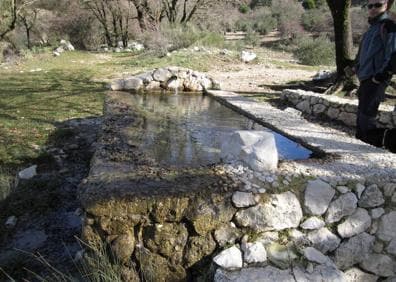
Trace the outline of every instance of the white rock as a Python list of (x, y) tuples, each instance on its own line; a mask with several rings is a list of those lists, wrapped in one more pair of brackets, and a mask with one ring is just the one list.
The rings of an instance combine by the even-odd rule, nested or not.
[(340, 197), (330, 203), (328, 210), (326, 214), (326, 223), (332, 223), (337, 222), (343, 218), (345, 216), (353, 214), (356, 209), (358, 200), (355, 195), (355, 194), (350, 192), (340, 196)]
[(311, 214), (316, 215), (321, 215), (325, 213), (331, 200), (335, 194), (335, 190), (327, 183), (319, 179), (313, 181), (309, 181), (307, 186), (305, 190), (304, 205), (305, 209)]
[(245, 262), (250, 263), (258, 263), (265, 262), (267, 259), (267, 254), (264, 245), (260, 242), (256, 242), (252, 243), (248, 243), (246, 244), (246, 248), (244, 251), (244, 258)]
[(354, 190), (358, 198), (360, 199), (361, 196), (363, 192), (366, 188), (363, 184), (359, 183), (357, 183), (354, 188)]
[(258, 231), (282, 230), (288, 228), (297, 228), (303, 215), (300, 204), (296, 196), (290, 192), (286, 192), (281, 194), (274, 194), (269, 197), (268, 201), (247, 209), (238, 211), (235, 216), (236, 221), (240, 226), (253, 228)]
[(230, 272), (219, 268), (215, 273), (214, 282), (272, 282), (276, 281), (287, 282), (296, 282), (289, 270), (281, 270), (277, 268), (271, 266), (267, 266), (263, 268), (244, 268), (239, 271), (234, 271)]
[(124, 79), (124, 89), (127, 90), (131, 90), (136, 91), (140, 90), (143, 86), (143, 81), (139, 78), (133, 77), (129, 77)]
[(317, 217), (310, 217), (301, 224), (300, 227), (304, 229), (314, 230), (315, 229), (319, 229), (325, 226), (325, 222)]
[(257, 204), (255, 197), (252, 193), (240, 192), (238, 191), (233, 194), (232, 199), (233, 204), (238, 208), (244, 207), (248, 207), (253, 206)]
[(377, 219), (381, 217), (385, 212), (386, 211), (382, 208), (374, 208), (376, 209), (372, 209), (370, 212), (372, 219)]
[(388, 242), (394, 239), (396, 239), (396, 211), (392, 211), (392, 212), (386, 214), (381, 217), (379, 223), (378, 230), (376, 234), (377, 237), (382, 240)]
[(308, 234), (308, 240), (312, 243), (314, 247), (320, 251), (325, 254), (329, 251), (334, 251), (339, 245), (341, 240), (334, 234), (330, 232), (326, 227), (313, 231)]
[(378, 276), (373, 275), (362, 271), (358, 268), (354, 267), (344, 272), (345, 276), (346, 282), (375, 282), (378, 280)]
[(247, 63), (254, 60), (257, 56), (254, 52), (248, 51), (242, 51), (241, 54), (241, 60), (246, 63)]
[(344, 186), (338, 186), (336, 187), (337, 191), (338, 191), (342, 194), (348, 193), (350, 190), (348, 187)]
[(36, 172), (37, 166), (38, 165), (34, 165), (32, 166), (27, 168), (23, 170), (18, 173), (18, 177), (21, 179), (27, 180), (32, 178), (37, 175), (37, 170)]
[(234, 244), (237, 239), (241, 236), (239, 229), (238, 229), (234, 226), (225, 226), (217, 230), (215, 230), (214, 235), (216, 241), (220, 246), (224, 246), (228, 244)]
[(330, 264), (332, 263), (329, 257), (328, 257), (324, 255), (319, 251), (312, 247), (308, 247), (303, 250), (303, 254), (305, 258), (312, 262), (318, 263), (321, 264)]
[(274, 170), (277, 168), (278, 160), (278, 155), (274, 135), (266, 131), (257, 131), (241, 130), (239, 131), (235, 131), (230, 137), (225, 140), (221, 146), (221, 158), (225, 161), (242, 161), (253, 169), (256, 170)]
[(342, 223), (337, 226), (337, 230), (341, 237), (346, 238), (348, 238), (363, 232), (367, 230), (371, 225), (371, 218), (368, 213), (366, 209), (359, 208)]
[(373, 245), (374, 245), (375, 237), (366, 233), (362, 233), (349, 239), (345, 241), (339, 246), (335, 252), (334, 260), (337, 266), (342, 270), (347, 269), (358, 263), (362, 262), (372, 251)]
[(242, 254), (240, 250), (235, 246), (233, 246), (229, 248), (224, 250), (214, 257), (213, 260), (217, 265), (226, 269), (230, 269), (241, 268), (243, 265)]
[(378, 187), (377, 185), (373, 184), (366, 188), (362, 194), (359, 201), (359, 206), (364, 208), (368, 208), (375, 207), (382, 205), (385, 201), (382, 193)]
[(114, 91), (123, 90), (124, 88), (124, 79), (119, 79), (112, 81), (109, 85), (109, 89)]
[(387, 277), (395, 275), (396, 264), (395, 263), (390, 257), (385, 255), (379, 254), (371, 254), (367, 257), (369, 258), (364, 259), (362, 263), (360, 263), (360, 267), (365, 270), (375, 274), (379, 276)]

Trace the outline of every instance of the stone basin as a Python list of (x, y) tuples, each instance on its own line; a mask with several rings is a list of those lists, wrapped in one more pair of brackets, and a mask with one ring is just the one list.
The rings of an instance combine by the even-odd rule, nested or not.
[[(92, 245), (105, 243), (109, 245), (116, 259), (127, 269), (136, 269), (147, 276), (154, 272), (149, 266), (155, 266), (155, 276), (152, 281), (183, 281), (195, 277), (204, 277), (217, 246), (213, 236), (215, 230), (229, 225), (236, 212), (231, 200), (232, 193), (240, 188), (241, 183), (234, 182), (230, 176), (225, 173), (220, 161), (219, 140), (237, 129), (264, 129), (245, 118), (237, 119), (233, 115), (240, 116), (210, 98), (200, 95), (195, 97), (195, 103), (190, 102), (193, 96), (183, 96), (175, 97), (170, 94), (157, 94), (158, 100), (177, 101), (187, 107), (181, 108), (168, 103), (169, 107), (162, 107), (142, 94), (132, 94), (124, 92), (109, 92), (106, 97), (105, 112), (101, 136), (91, 164), (91, 168), (88, 178), (81, 184), (80, 199), (85, 212), (85, 216), (82, 239)], [(200, 123), (188, 125), (184, 119), (177, 121), (185, 131), (172, 127), (173, 118), (187, 116)], [(304, 158), (309, 156), (309, 151), (303, 151)], [(225, 121), (221, 126), (219, 120)]]

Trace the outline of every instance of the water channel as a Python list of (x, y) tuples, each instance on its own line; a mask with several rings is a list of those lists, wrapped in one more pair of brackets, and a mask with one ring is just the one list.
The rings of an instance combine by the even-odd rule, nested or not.
[(235, 130), (264, 130), (274, 133), (280, 160), (300, 160), (310, 158), (312, 152), (299, 144), (285, 137), (266, 128), (230, 109), (211, 98), (200, 93), (183, 93), (173, 94), (148, 93), (131, 95), (133, 111), (143, 118), (139, 123), (127, 128), (124, 132), (130, 141), (150, 157), (163, 165), (186, 166), (192, 167), (220, 163), (220, 150), (222, 142), (226, 141)]

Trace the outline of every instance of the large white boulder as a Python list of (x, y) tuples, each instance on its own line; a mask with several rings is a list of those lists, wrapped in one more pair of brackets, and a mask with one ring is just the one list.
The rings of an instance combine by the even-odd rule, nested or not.
[(236, 131), (221, 145), (221, 158), (225, 161), (242, 161), (248, 165), (252, 169), (257, 171), (264, 170), (276, 170), (278, 163), (278, 154), (274, 136), (272, 133), (265, 131), (257, 131), (239, 130), (241, 131)]

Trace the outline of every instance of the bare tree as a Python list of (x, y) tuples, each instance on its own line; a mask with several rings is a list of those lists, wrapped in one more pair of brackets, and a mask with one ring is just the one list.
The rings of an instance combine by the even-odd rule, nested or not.
[(28, 9), (24, 8), (26, 9), (22, 9), (18, 15), (19, 22), (22, 24), (25, 29), (28, 49), (31, 49), (31, 32), (36, 23), (38, 11), (36, 8)]
[(10, 0), (8, 1), (1, 1), (0, 4), (0, 9), (1, 13), (0, 18), (0, 40), (4, 39), (8, 33), (15, 29), (17, 20), (17, 5), (16, 0)]
[(127, 0), (85, 0), (81, 2), (85, 8), (92, 12), (92, 13), (102, 26), (105, 38), (109, 46), (116, 46), (118, 41), (122, 41), (125, 48), (128, 42), (129, 34), (129, 24), (131, 17), (131, 2)]
[(134, 5), (137, 14), (136, 18), (139, 24), (139, 26), (142, 32), (147, 31), (158, 31), (161, 20), (164, 18), (164, 10), (161, 2), (157, 0), (129, 0)]

